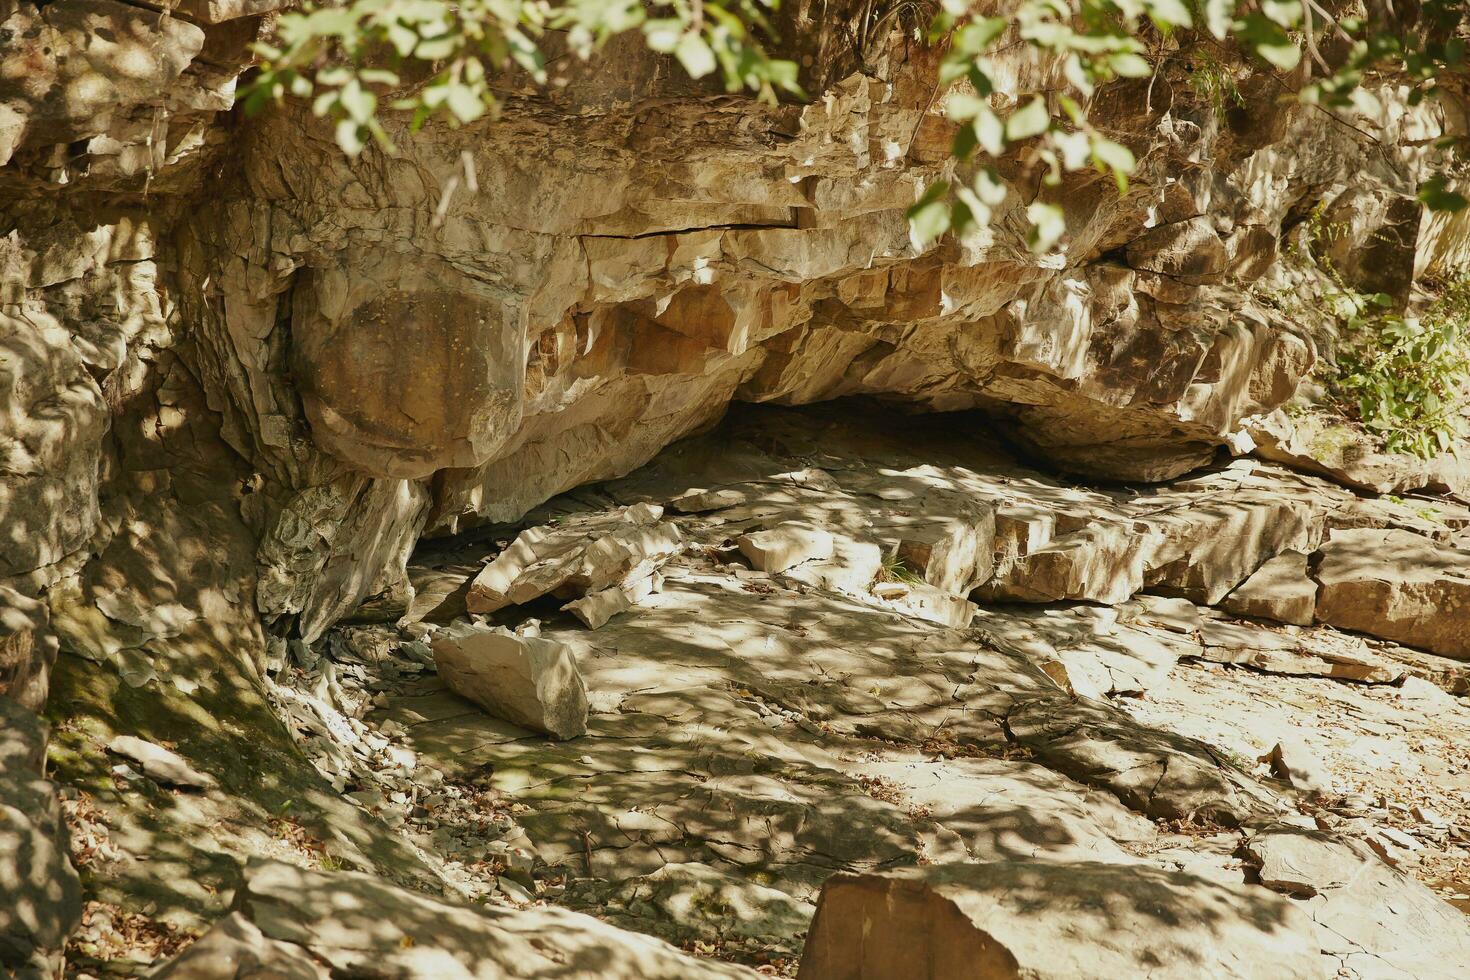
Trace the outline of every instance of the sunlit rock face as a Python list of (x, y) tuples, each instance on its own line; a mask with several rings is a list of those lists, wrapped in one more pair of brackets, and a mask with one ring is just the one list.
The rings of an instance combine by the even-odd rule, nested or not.
[[(1194, 96), (1171, 61), (1151, 87), (1112, 86), (1095, 99), (1094, 121), (1128, 140), (1142, 164), (1126, 191), (1087, 171), (1049, 188), (1019, 154), (995, 162), (1011, 190), (988, 229), (921, 249), (910, 238), (904, 211), (929, 182), (952, 174), (951, 129), (934, 94), (938, 54), (896, 34), (855, 45), (827, 4), (783, 7), (779, 26), (811, 99), (772, 107), (692, 81), (632, 41), (619, 41), (548, 93), (508, 77), (503, 117), (466, 128), (394, 132), (401, 153), (346, 160), (303, 106), (253, 116), (221, 115), (268, 3), (193, 3), (162, 25), (148, 11), (95, 0), (91, 5), (18, 7), (5, 23), (24, 27), (0, 74), (0, 128), (10, 160), (0, 175), (12, 189), (0, 252), (7, 273), (0, 343), (30, 366), (20, 375), (0, 363), (0, 398), (12, 440), (0, 451), (9, 547), (0, 551), (0, 575), (23, 577), (88, 551), (120, 459), (106, 432), (135, 415), (165, 349), (202, 395), (221, 446), (247, 476), (217, 482), (257, 541), (260, 612), (311, 636), (370, 596), (397, 602), (407, 594), (401, 562), (419, 537), (517, 517), (558, 491), (628, 473), (672, 442), (714, 424), (733, 401), (797, 404), (872, 395), (905, 412), (979, 411), (1045, 467), (1110, 480), (1170, 480), (1212, 459), (1246, 418), (1266, 415), (1290, 397), (1317, 357), (1315, 339), (1253, 289), (1280, 262), (1283, 236), (1320, 201), (1363, 234), (1392, 226), (1378, 258), (1342, 268), (1376, 287), (1456, 255), (1458, 228), (1417, 228), (1412, 193), (1425, 144), (1446, 127), (1434, 108), (1409, 109), (1387, 92), (1376, 145), (1245, 83), (1246, 110), (1223, 112)], [(1037, 258), (1024, 246), (1024, 209), (1038, 195), (1064, 207), (1070, 233), (1064, 251)], [(36, 45), (66, 46), (109, 86), (105, 99), (73, 89), (73, 59), (45, 61)], [(1020, 63), (998, 66), (1002, 100), (1043, 85), (1047, 71)], [(150, 24), (160, 39), (143, 57), (129, 45)]]
[(398, 258), (353, 249), (343, 266), (301, 277), (292, 293), (291, 364), (315, 441), (328, 452), (369, 474), (393, 477), (426, 477), (443, 468), (472, 465), (494, 454), (515, 431), (520, 421), (524, 331), (503, 322), (501, 305), (477, 290), (475, 282), (446, 267), (406, 268)]

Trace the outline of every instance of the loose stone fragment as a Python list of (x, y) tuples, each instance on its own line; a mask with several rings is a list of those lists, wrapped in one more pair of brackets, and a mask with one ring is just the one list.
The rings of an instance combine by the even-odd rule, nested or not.
[(195, 769), (177, 753), (149, 741), (132, 736), (117, 736), (108, 743), (107, 750), (136, 762), (147, 776), (159, 782), (176, 786), (203, 789), (213, 788), (216, 784), (214, 778)]
[(1331, 776), (1322, 760), (1300, 740), (1292, 738), (1284, 738), (1266, 756), (1274, 773), (1291, 784), (1295, 788), (1311, 794), (1331, 792)]
[(1305, 626), (1312, 623), (1316, 605), (1317, 585), (1307, 574), (1308, 556), (1300, 552), (1290, 551), (1277, 556), (1264, 564), (1221, 602), (1221, 608), (1238, 615), (1263, 618), (1285, 623)]
[(587, 692), (574, 656), (568, 646), (553, 640), (515, 634), (505, 629), (462, 624), (437, 632), (432, 643), (436, 665), (442, 678), (454, 692), (474, 702), (493, 715), (535, 731), (543, 732), (559, 739), (570, 739), (585, 734), (588, 711)]

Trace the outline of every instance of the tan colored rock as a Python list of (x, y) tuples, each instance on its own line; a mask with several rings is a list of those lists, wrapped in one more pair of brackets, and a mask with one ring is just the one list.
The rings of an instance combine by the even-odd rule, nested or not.
[(1470, 953), (1470, 925), (1463, 914), (1413, 878), (1389, 866), (1368, 844), (1319, 832), (1276, 826), (1252, 835), (1244, 845), (1246, 854), (1259, 868), (1263, 885), (1299, 897), (1298, 906), (1317, 924), (1322, 953), (1349, 971), (1367, 976), (1389, 971), (1428, 980), (1452, 980), (1460, 975)]
[(42, 777), (48, 731), (45, 723), (29, 710), (0, 695), (0, 840), (6, 843), (0, 850), (0, 971), (12, 976), (41, 978), (60, 976), (64, 943), (82, 918), (81, 883), (70, 859), (68, 835), (55, 785)]
[(1275, 745), (1262, 761), (1269, 761), (1274, 774), (1290, 783), (1294, 788), (1310, 794), (1323, 794), (1332, 792), (1332, 776), (1322, 759), (1298, 737), (1284, 738)]
[(978, 976), (1002, 978), (1155, 977), (1326, 978), (1311, 920), (1288, 902), (1257, 886), (1218, 884), (1187, 874), (1140, 866), (1013, 862), (932, 866), (873, 874), (836, 874), (825, 884), (798, 973), (801, 980), (877, 980), (910, 976), (944, 980), (966, 980)]
[(979, 589), (979, 598), (1044, 602), (1071, 598), (1117, 605), (1147, 586), (1203, 604), (1215, 604), (1271, 557), (1288, 550), (1310, 550), (1316, 546), (1327, 509), (1346, 494), (1320, 481), (1311, 481), (1278, 468), (1264, 468), (1245, 460), (1221, 470), (1179, 480), (1121, 500), (1101, 495), (1053, 504), (1049, 494), (1024, 503), (1029, 513), (1054, 509), (1050, 529), (1043, 523), (1025, 552), (998, 564), (996, 575)]
[(655, 938), (615, 928), (591, 917), (549, 906), (517, 910), (498, 906), (453, 904), (395, 886), (383, 879), (359, 873), (309, 871), (277, 862), (254, 861), (246, 869), (246, 881), (238, 901), (241, 912), (270, 940), (296, 947), (327, 966), (333, 975), (374, 974), (412, 980), (532, 980), (553, 976), (570, 980), (731, 980), (752, 975), (748, 969), (708, 959), (696, 959)]
[(962, 627), (968, 625), (974, 618), (978, 610), (976, 604), (960, 596), (949, 593), (923, 582), (901, 584), (901, 589), (882, 597), (887, 598), (890, 604), (905, 614), (946, 627)]
[(830, 559), (833, 555), (834, 546), (831, 532), (802, 522), (787, 521), (765, 530), (756, 531), (740, 536), (737, 540), (738, 547), (755, 568), (772, 574), (782, 572), (806, 561)]
[(1081, 606), (1040, 608), (983, 608), (975, 622), (991, 642), (1021, 653), (1065, 689), (1082, 697), (1099, 698), (1117, 694), (1143, 694), (1162, 684), (1182, 656), (1198, 656), (1199, 645), (1172, 632), (1145, 625), (1125, 623), (1114, 610)]
[(268, 938), (241, 913), (235, 912), (222, 919), (181, 954), (147, 975), (154, 980), (329, 980), (330, 972), (301, 947)]
[(586, 689), (572, 651), (564, 644), (545, 638), (517, 635), (508, 630), (464, 624), (437, 631), (430, 645), (440, 674), (450, 689), (481, 706), (491, 714), (521, 726), (562, 739), (574, 738), (586, 733), (588, 706)]
[(150, 10), (108, 0), (78, 0), (62, 5), (8, 4), (0, 24), (7, 42), (0, 50), (0, 105), (6, 105), (8, 118), (0, 118), (0, 165), (4, 165), (23, 144), (63, 143), (105, 131), (113, 113), (160, 97), (201, 50), (206, 36), (197, 25)]
[(1303, 419), (1292, 419), (1279, 410), (1266, 416), (1246, 418), (1245, 427), (1255, 445), (1254, 453), (1261, 457), (1286, 463), (1307, 472), (1319, 473), (1342, 485), (1381, 494), (1401, 494), (1418, 490), (1449, 491), (1464, 498), (1470, 494), (1470, 460), (1443, 453), (1428, 461), (1406, 454), (1384, 454), (1367, 435), (1329, 417), (1309, 416)]
[(1304, 626), (1313, 623), (1318, 584), (1307, 575), (1308, 555), (1291, 550), (1269, 560), (1220, 602), (1222, 608), (1238, 615), (1269, 619), (1279, 622)]
[(7, 697), (32, 711), (42, 711), (47, 699), (50, 672), (57, 656), (58, 646), (56, 638), (49, 630), (49, 612), (44, 604), (0, 585), (0, 697)]
[(1362, 529), (1335, 532), (1321, 550), (1316, 577), (1320, 586), (1316, 616), (1319, 621), (1344, 629), (1367, 633), (1457, 659), (1470, 660), (1470, 552), (1442, 546), (1405, 531)]
[(1187, 283), (1198, 283), (1216, 279), (1225, 272), (1228, 260), (1227, 251), (1209, 217), (1200, 216), (1154, 228), (1129, 243), (1126, 254), (1129, 265), (1136, 269), (1178, 278)]
[(747, 503), (747, 495), (740, 490), (724, 488), (712, 490), (692, 490), (670, 501), (670, 507), (681, 513), (704, 513)]
[(471, 584), (466, 601), (469, 612), (487, 613), (552, 594), (568, 599), (602, 591), (616, 585), (635, 592), (634, 583), (645, 578), (683, 546), (683, 537), (674, 523), (659, 523), (663, 509), (654, 505), (640, 504), (611, 513), (597, 514), (562, 525), (531, 528), (519, 534), (515, 541), (480, 572)]

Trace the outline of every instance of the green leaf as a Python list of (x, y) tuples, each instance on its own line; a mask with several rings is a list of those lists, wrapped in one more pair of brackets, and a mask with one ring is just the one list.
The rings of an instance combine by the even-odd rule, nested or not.
[(1011, 141), (1024, 140), (1046, 131), (1052, 119), (1042, 98), (1036, 97), (1024, 106), (1014, 111), (1007, 119), (1005, 125), (1005, 137)]
[(1284, 28), (1290, 29), (1295, 27), (1303, 20), (1303, 0), (1261, 0), (1260, 8), (1267, 18)]
[(1133, 173), (1136, 166), (1136, 160), (1131, 150), (1126, 146), (1102, 137), (1096, 137), (1092, 145), (1092, 153), (1095, 161), (1104, 169), (1113, 172), (1120, 193), (1127, 192), (1127, 178)]
[(1004, 153), (1006, 145), (1005, 126), (997, 115), (987, 108), (976, 117), (973, 126), (979, 144), (984, 151), (992, 156), (998, 156)]
[(988, 111), (988, 103), (973, 94), (961, 91), (950, 92), (945, 104), (945, 112), (947, 117), (956, 122), (962, 123), (974, 119), (981, 111)]
[(679, 42), (685, 30), (683, 22), (677, 19), (660, 19), (647, 21), (643, 26), (646, 43), (651, 50), (662, 53), (672, 53)]
[(1229, 32), (1235, 11), (1235, 0), (1204, 0), (1205, 23), (1208, 30), (1217, 40), (1224, 40)]
[(480, 117), (486, 110), (486, 105), (480, 93), (470, 86), (459, 84), (454, 84), (449, 87), (445, 102), (448, 109), (459, 122), (468, 123)]
[(1146, 77), (1151, 74), (1152, 69), (1147, 60), (1139, 55), (1131, 53), (1120, 53), (1110, 57), (1109, 66), (1118, 76), (1130, 78)]
[(349, 119), (342, 119), (335, 127), (335, 137), (337, 143), (345, 155), (354, 159), (359, 156), (366, 146), (361, 138), (359, 124)]
[(679, 40), (673, 52), (688, 74), (696, 80), (716, 71), (717, 66), (715, 55), (703, 37), (695, 33), (686, 33)]
[(1417, 197), (1430, 211), (1451, 212), (1458, 212), (1465, 209), (1470, 202), (1464, 195), (1448, 188), (1446, 178), (1437, 175), (1423, 183), (1418, 190)]
[(922, 250), (949, 229), (951, 219), (949, 206), (946, 200), (949, 189), (949, 182), (940, 180), (930, 185), (919, 199), (907, 212), (911, 240), (916, 250)]
[(1193, 27), (1193, 18), (1187, 6), (1180, 0), (1148, 0), (1148, 13), (1155, 22), (1173, 27)]
[(1058, 242), (1065, 231), (1065, 217), (1061, 208), (1053, 204), (1037, 202), (1027, 207), (1027, 216), (1031, 224), (1027, 237), (1027, 244), (1031, 251), (1037, 254), (1048, 252)]
[(356, 80), (351, 80), (341, 89), (339, 99), (340, 104), (349, 117), (359, 123), (364, 123), (374, 115), (377, 105), (377, 98), (373, 93), (362, 88)]

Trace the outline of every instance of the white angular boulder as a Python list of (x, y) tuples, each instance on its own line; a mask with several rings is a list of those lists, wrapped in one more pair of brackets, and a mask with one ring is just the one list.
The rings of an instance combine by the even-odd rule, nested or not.
[(483, 707), (488, 713), (518, 725), (564, 740), (585, 734), (588, 711), (587, 691), (572, 651), (563, 643), (539, 637), (518, 635), (505, 629), (468, 624), (459, 624), (437, 632), (431, 644), (439, 674), (451, 690)]
[(736, 543), (740, 550), (756, 569), (774, 574), (810, 560), (824, 560), (832, 557), (834, 550), (833, 536), (827, 531), (802, 522), (787, 521), (768, 529), (753, 532), (740, 536)]

